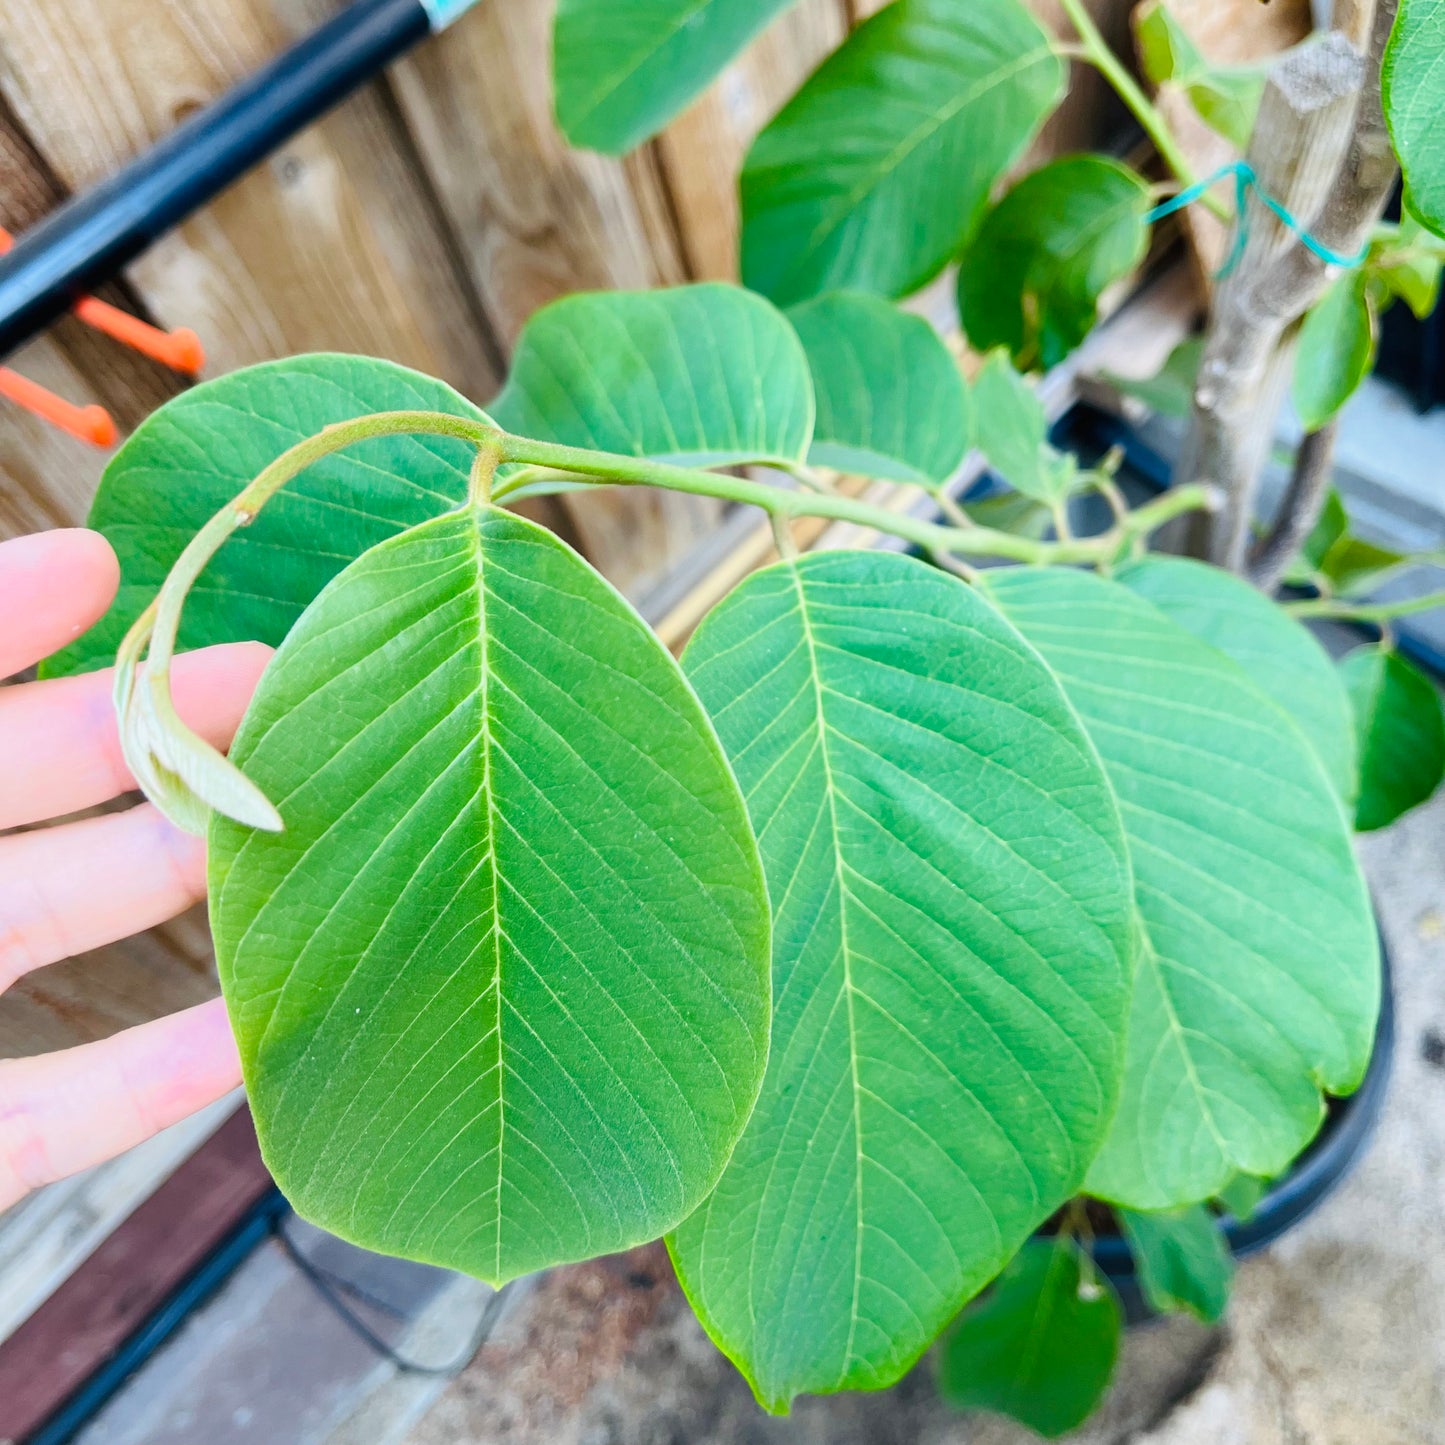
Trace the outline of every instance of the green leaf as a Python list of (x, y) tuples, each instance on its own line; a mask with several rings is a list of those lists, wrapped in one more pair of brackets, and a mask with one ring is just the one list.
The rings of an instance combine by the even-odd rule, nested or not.
[(1399, 11), (1383, 63), (1383, 96), (1386, 118), (1404, 174), (1407, 206), (1433, 233), (1445, 236), (1445, 76), (1439, 60), (1445, 48), (1445, 14), (1435, 0), (1401, 0)]
[(1310, 631), (1251, 585), (1226, 571), (1184, 559), (1152, 556), (1118, 569), (1116, 579), (1152, 602), (1185, 629), (1219, 649), (1239, 665), (1260, 690), (1288, 714), (1314, 748), (1339, 795), (1348, 802), (1354, 799), (1358, 772), (1352, 708), (1335, 665)]
[(683, 661), (713, 717), (748, 801), (774, 904), (775, 1025), (761, 1100), (716, 1191), (670, 1240), (682, 1283), (710, 1335), (737, 1362), (767, 1409), (783, 1410), (796, 1393), (883, 1387), (899, 1379), (961, 1306), (1077, 1187), (1112, 1113), (1130, 976), (1128, 881), (1117, 817), (1097, 760), (1056, 684), (1026, 645), (984, 600), (956, 578), (896, 554), (822, 552), (755, 574), (708, 616)]
[(1317, 572), (1322, 569), (1329, 554), (1349, 533), (1350, 521), (1343, 501), (1337, 489), (1331, 486), (1320, 515), (1302, 548), (1302, 557), (1312, 570)]
[(1419, 220), (1405, 207), (1395, 235), (1375, 242), (1369, 264), (1370, 276), (1384, 285), (1388, 293), (1405, 301), (1418, 320), (1427, 320), (1434, 311), (1440, 296), (1442, 273), (1442, 258), (1439, 241), (1429, 235)]
[(1043, 541), (1053, 526), (1053, 516), (1048, 507), (1018, 492), (1005, 491), (998, 494), (965, 503), (964, 509), (969, 518), (977, 525)]
[(1307, 316), (1301, 330), (1293, 383), (1293, 401), (1306, 431), (1317, 431), (1334, 418), (1368, 375), (1374, 363), (1377, 338), (1375, 316), (1368, 297), (1368, 274), (1358, 267), (1335, 282)]
[(1235, 1175), (1217, 1194), (1216, 1199), (1237, 1221), (1246, 1222), (1252, 1217), (1269, 1191), (1271, 1181), (1255, 1176), (1241, 1173)]
[(817, 418), (809, 461), (847, 473), (887, 478), (934, 487), (948, 480), (961, 463), (971, 441), (972, 425), (970, 398), (957, 362), (935, 330), (922, 318), (907, 314), (878, 298), (856, 293), (830, 293), (787, 312), (801, 339), (810, 364), (817, 403)]
[(1135, 1261), (1145, 1299), (1157, 1313), (1187, 1312), (1206, 1323), (1217, 1323), (1227, 1308), (1233, 1275), (1233, 1259), (1215, 1218), (1204, 1205), (1195, 1205), (1179, 1211), (1153, 1213), (1118, 1210), (1119, 1220)]
[[(88, 524), (108, 537), (120, 558), (122, 581), (114, 604), (98, 625), (46, 663), (45, 676), (58, 676), (109, 665), (128, 628), (151, 601), (187, 542), (279, 454), (330, 424), (381, 410), (433, 410), (484, 421), (484, 413), (442, 383), (382, 360), (320, 353), (257, 365), (193, 387), (148, 416), (110, 460), (91, 510)], [(351, 560), (383, 539), (458, 504), (465, 496), (473, 447), (462, 441), (430, 437), (375, 438), (314, 464), (286, 487), (251, 525), (233, 537), (192, 588), (178, 641), (182, 650), (236, 639), (278, 643), (322, 587)]]
[(1360, 744), (1360, 783), (1355, 825), (1361, 832), (1383, 828), (1430, 798), (1445, 776), (1445, 720), (1438, 692), (1428, 678), (1400, 654), (1376, 644), (1351, 651), (1338, 665), (1354, 709)]
[(969, 237), (996, 181), (1012, 166), (1063, 94), (1065, 70), (1043, 28), (1017, 0), (961, 5), (955, 0), (896, 0), (854, 30), (759, 136), (749, 153), (742, 174), (742, 270), (745, 283), (785, 306), (834, 289), (855, 289), (895, 297), (912, 293), (937, 274)]
[(769, 1015), (766, 890), (742, 801), (706, 718), (677, 666), (628, 605), (568, 548), (532, 523), (488, 507), (450, 513), (378, 545), (335, 579), (292, 631), (265, 674), (230, 755), (279, 807), (286, 831), (260, 834), (219, 817), (210, 831), (210, 898), (218, 961), (266, 1163), (302, 1215), (356, 1243), (497, 1280), (640, 1243), (677, 1224), (711, 1189), (752, 1107), (764, 1065)]
[(801, 462), (806, 455), (813, 429), (814, 403), (807, 359), (796, 334), (783, 315), (761, 298), (730, 284), (708, 283), (659, 291), (578, 293), (552, 303), (531, 316), (519, 340), (506, 385), (488, 410), (502, 428), (529, 438), (700, 467), (751, 461)]
[(1029, 383), (1014, 369), (1007, 355), (1000, 351), (991, 355), (972, 383), (976, 445), (1002, 480), (1029, 498), (1050, 506), (1065, 499), (1075, 488), (1078, 478), (1075, 459), (1054, 449), (1047, 441), (1048, 426), (1043, 409)]
[(1095, 1270), (1072, 1241), (1037, 1240), (1026, 1245), (1004, 1271), (989, 1294), (960, 1317), (941, 1342), (938, 1363), (939, 1392), (946, 1402), (958, 1409), (991, 1411), (1008, 1417), (1053, 1440), (1080, 1426), (1100, 1403), (1112, 1378), (1122, 1333), (1123, 1311), (1110, 1283)]
[(1054, 670), (1102, 757), (1118, 798), (1130, 849), (1143, 951), (1134, 991), (1123, 1095), (1111, 1134), (1089, 1173), (1088, 1192), (1137, 1209), (1164, 1209), (1212, 1198), (1237, 1170), (1276, 1177), (1312, 1138), (1324, 1117), (1321, 1090), (1345, 1094), (1359, 1085), (1370, 1055), (1380, 987), (1377, 935), (1345, 815), (1320, 763), (1295, 726), (1233, 662), (1124, 586), (1080, 571), (1000, 569), (983, 575), (1004, 611)]
[(958, 295), (962, 324), (972, 346), (979, 352), (1005, 346), (1020, 370), (1054, 367), (1075, 350), (1097, 323), (1099, 297), (1106, 287), (1135, 269), (1144, 254), (1148, 234), (1143, 218), (1151, 203), (1148, 187), (1135, 172), (1103, 156), (1083, 155), (1061, 158), (1025, 177), (987, 214), (975, 238), (960, 260)]
[(554, 36), (554, 71), (557, 118), (571, 144), (620, 156), (663, 129), (792, 0), (559, 0)]
[(1207, 60), (1161, 0), (1150, 0), (1136, 13), (1135, 26), (1142, 68), (1147, 78), (1156, 85), (1173, 84), (1182, 90), (1204, 122), (1242, 151), (1248, 146), (1266, 79), (1266, 66), (1216, 66)]
[(1410, 557), (1347, 534), (1336, 539), (1320, 560), (1318, 570), (1336, 592), (1347, 597), (1358, 597), (1368, 595), (1403, 570), (1414, 564)]
[(1203, 358), (1205, 339), (1201, 336), (1193, 336), (1180, 343), (1171, 353), (1161, 370), (1153, 378), (1137, 379), (1124, 377), (1105, 371), (1102, 377), (1119, 392), (1140, 402), (1155, 414), (1169, 417), (1186, 418), (1191, 415), (1198, 373)]

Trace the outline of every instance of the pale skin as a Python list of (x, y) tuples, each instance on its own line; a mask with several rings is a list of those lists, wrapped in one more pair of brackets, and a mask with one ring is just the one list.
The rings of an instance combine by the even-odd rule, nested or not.
[[(146, 802), (118, 812), (39, 827), (130, 792), (135, 786), (121, 758), (108, 672), (0, 687), (0, 992), (26, 973), (136, 933), (182, 912), (205, 895), (204, 842), (177, 830)], [(0, 1061), (0, 1210), (33, 1189), (119, 1154), (224, 1095), (241, 1082), (236, 1047), (221, 999), (214, 1000), (92, 1043), (38, 1057)], [(117, 588), (120, 570), (108, 543), (95, 532), (58, 530), (0, 543), (0, 678), (9, 678), (76, 638), (105, 612)], [(176, 705), (183, 720), (218, 748), (227, 746), (270, 653), (266, 647), (245, 643), (208, 648), (176, 660), (174, 675)]]

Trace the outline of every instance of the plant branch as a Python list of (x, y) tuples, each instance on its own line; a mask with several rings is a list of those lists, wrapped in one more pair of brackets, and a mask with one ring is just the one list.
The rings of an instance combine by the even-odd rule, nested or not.
[(1337, 416), (1320, 429), (1304, 436), (1297, 452), (1292, 477), (1269, 533), (1255, 548), (1250, 561), (1251, 581), (1268, 595), (1274, 592), (1291, 560), (1301, 548), (1317, 522), (1329, 490), (1340, 423)]
[[(1079, 38), (1080, 45), (1057, 46), (1059, 54), (1089, 62), (1104, 76), (1141, 126), (1182, 188), (1194, 185), (1198, 177), (1164, 117), (1108, 44), (1081, 0), (1060, 0), (1061, 6)], [(1218, 197), (1211, 194), (1202, 198), (1202, 203), (1221, 220), (1231, 220), (1231, 211)]]
[(1343, 598), (1317, 598), (1300, 600), (1284, 604), (1286, 612), (1297, 618), (1306, 619), (1351, 621), (1380, 625), (1386, 624), (1392, 619), (1434, 610), (1445, 607), (1445, 592), (1435, 592), (1417, 597), (1375, 604), (1355, 603)]
[(503, 459), (593, 478), (604, 484), (646, 485), (760, 507), (771, 516), (810, 516), (853, 523), (895, 535), (932, 552), (1043, 564), (1087, 563), (1112, 556), (1132, 539), (1144, 536), (1178, 516), (1215, 505), (1216, 495), (1209, 487), (1174, 489), (1131, 513), (1124, 522), (1100, 536), (1046, 542), (978, 526), (946, 526), (898, 513), (849, 497), (787, 489), (747, 479), (689, 469), (670, 464), (504, 435), (501, 439)]

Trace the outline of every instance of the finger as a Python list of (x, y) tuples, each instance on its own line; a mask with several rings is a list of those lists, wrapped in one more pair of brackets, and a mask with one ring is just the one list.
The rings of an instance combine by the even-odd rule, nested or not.
[(43, 659), (80, 635), (105, 613), (119, 586), (119, 565), (109, 543), (98, 533), (82, 529), (61, 529), (0, 542), (0, 678), (7, 677)]
[[(107, 800), (136, 786), (122, 757), (111, 693), (113, 670), (0, 689), (0, 830), (64, 815)], [(272, 650), (258, 643), (240, 643), (209, 648), (178, 657), (172, 667), (173, 693), (181, 719), (217, 748), (228, 745)]]
[(0, 1212), (33, 1189), (106, 1160), (134, 1146), (226, 1094), (241, 1082), (238, 1054), (222, 1001), (218, 999), (125, 1031), (107, 1039), (36, 1058), (0, 1061)]
[(28, 971), (132, 935), (178, 914), (205, 895), (204, 842), (175, 828), (149, 803), (122, 812), (0, 838), (0, 992)]

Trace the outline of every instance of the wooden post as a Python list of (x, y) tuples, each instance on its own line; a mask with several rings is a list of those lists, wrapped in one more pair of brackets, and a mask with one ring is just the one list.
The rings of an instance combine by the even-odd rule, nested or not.
[[(1206, 350), (1198, 381), (1190, 441), (1180, 462), (1179, 479), (1210, 482), (1222, 489), (1228, 501), (1219, 515), (1201, 517), (1192, 534), (1190, 550), (1234, 571), (1242, 570), (1259, 473), (1267, 456), (1292, 363), (1294, 327), (1322, 289), (1303, 288), (1295, 295), (1276, 295), (1267, 285), (1289, 253), (1302, 248), (1296, 236), (1252, 193), (1243, 218), (1249, 237), (1237, 267), (1217, 290)], [(1365, 81), (1365, 59), (1346, 37), (1337, 33), (1286, 55), (1272, 70), (1261, 105), (1248, 157), (1262, 189), (1308, 228), (1320, 215), (1346, 158)]]

